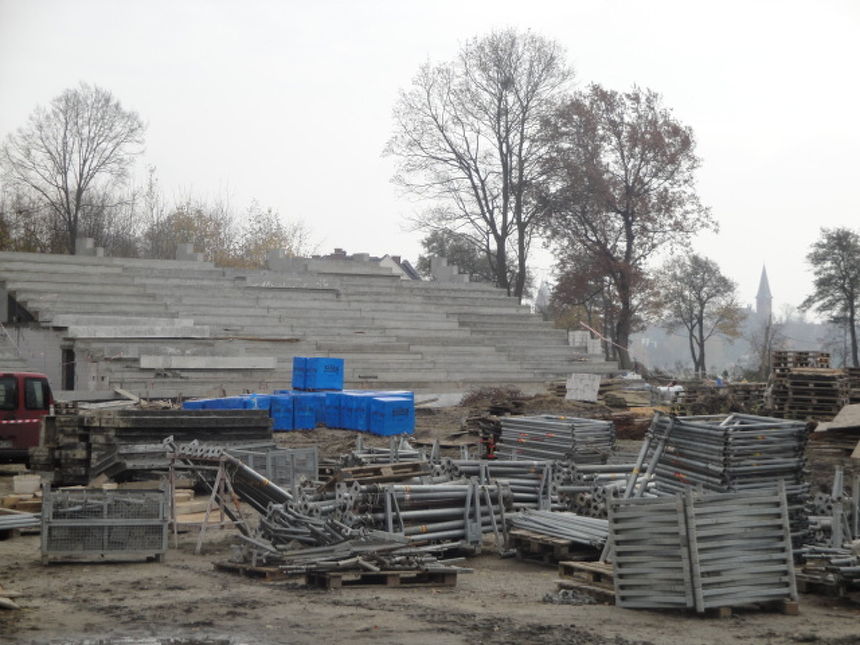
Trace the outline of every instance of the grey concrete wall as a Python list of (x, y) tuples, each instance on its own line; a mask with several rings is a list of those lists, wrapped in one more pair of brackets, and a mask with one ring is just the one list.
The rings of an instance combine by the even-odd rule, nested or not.
[(7, 331), (18, 347), (22, 356), (27, 362), (29, 369), (46, 373), (53, 389), (59, 390), (61, 382), (61, 365), (63, 334), (57, 331), (30, 326), (8, 325)]

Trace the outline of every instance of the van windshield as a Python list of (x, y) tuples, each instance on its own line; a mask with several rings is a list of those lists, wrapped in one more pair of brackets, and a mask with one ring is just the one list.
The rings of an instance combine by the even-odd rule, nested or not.
[(48, 409), (50, 400), (48, 383), (45, 379), (27, 378), (25, 381), (25, 407), (28, 409), (37, 409), (39, 410)]
[(13, 376), (2, 376), (0, 379), (0, 410), (13, 410), (17, 409), (17, 379)]

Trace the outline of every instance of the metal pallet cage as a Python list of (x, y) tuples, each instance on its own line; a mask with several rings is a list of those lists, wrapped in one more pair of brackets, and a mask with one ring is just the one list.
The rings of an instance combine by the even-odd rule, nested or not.
[(43, 496), (41, 542), (42, 561), (47, 562), (53, 559), (74, 558), (99, 559), (113, 556), (125, 558), (153, 558), (160, 560), (167, 549), (169, 497), (167, 490), (109, 490), (91, 489), (49, 490), (46, 485)]
[(228, 453), (261, 475), (282, 488), (291, 488), (299, 483), (303, 479), (314, 481), (318, 479), (318, 446), (303, 447), (287, 449), (277, 447), (273, 445), (261, 445), (228, 449)]

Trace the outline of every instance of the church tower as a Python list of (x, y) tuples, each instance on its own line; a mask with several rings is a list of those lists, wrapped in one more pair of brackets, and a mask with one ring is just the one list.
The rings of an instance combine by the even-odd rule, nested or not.
[(765, 267), (763, 265), (758, 292), (756, 298), (756, 314), (759, 319), (770, 319), (772, 312), (772, 296)]

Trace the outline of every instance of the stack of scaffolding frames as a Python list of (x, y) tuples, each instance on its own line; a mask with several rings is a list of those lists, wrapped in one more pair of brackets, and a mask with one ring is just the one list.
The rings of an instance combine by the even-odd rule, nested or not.
[(708, 495), (698, 495), (690, 491), (668, 498), (627, 498), (610, 500), (609, 526), (613, 555), (616, 602), (619, 606), (634, 608), (695, 608), (699, 613), (709, 609), (797, 599), (785, 487), (780, 484), (778, 490)]

